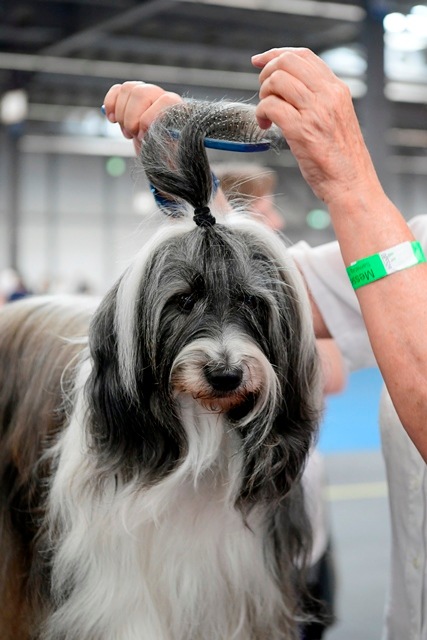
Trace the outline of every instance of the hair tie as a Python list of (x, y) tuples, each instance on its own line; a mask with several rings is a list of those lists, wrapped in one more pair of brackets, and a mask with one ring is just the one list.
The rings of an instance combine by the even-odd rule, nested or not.
[(201, 207), (195, 207), (194, 212), (193, 220), (195, 221), (196, 225), (201, 227), (212, 226), (214, 225), (216, 221), (215, 217), (211, 214), (209, 206), (203, 206)]

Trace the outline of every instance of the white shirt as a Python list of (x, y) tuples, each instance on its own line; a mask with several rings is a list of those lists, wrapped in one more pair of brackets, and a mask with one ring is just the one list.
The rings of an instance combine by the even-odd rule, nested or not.
[[(384, 388), (380, 403), (380, 422), (382, 446), (388, 480), (391, 527), (391, 570), (388, 597), (386, 607), (383, 640), (427, 640), (427, 466), (403, 428), (394, 409), (388, 393)], [(291, 251), (305, 276), (308, 285), (332, 336), (336, 341), (350, 370), (373, 366), (375, 362), (356, 296), (348, 279), (337, 241), (311, 249), (304, 241), (292, 246)], [(427, 215), (414, 218), (408, 223), (415, 237), (419, 240), (427, 255)]]

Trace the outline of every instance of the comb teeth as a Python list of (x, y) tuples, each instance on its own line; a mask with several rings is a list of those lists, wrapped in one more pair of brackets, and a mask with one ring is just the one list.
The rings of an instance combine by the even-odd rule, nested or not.
[(213, 117), (212, 121), (207, 123), (206, 132), (207, 137), (233, 141), (246, 142), (258, 142), (263, 138), (264, 132), (258, 126), (254, 114), (248, 111), (245, 112), (239, 104), (235, 107), (229, 105), (219, 110)]
[(171, 129), (177, 137), (189, 121), (200, 130), (206, 140), (204, 145), (211, 148), (238, 151), (261, 151), (278, 146), (283, 139), (280, 131), (277, 127), (273, 127), (267, 131), (261, 129), (258, 125), (255, 114), (255, 106), (238, 103), (219, 103), (212, 109), (212, 103), (190, 100), (185, 103), (185, 107), (181, 104), (171, 108), (168, 112), (166, 126)]

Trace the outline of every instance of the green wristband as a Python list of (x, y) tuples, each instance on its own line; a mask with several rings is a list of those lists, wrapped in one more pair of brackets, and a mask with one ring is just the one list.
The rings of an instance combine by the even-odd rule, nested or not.
[(418, 241), (406, 241), (391, 248), (357, 261), (348, 266), (346, 270), (354, 290), (391, 274), (427, 261), (422, 248)]

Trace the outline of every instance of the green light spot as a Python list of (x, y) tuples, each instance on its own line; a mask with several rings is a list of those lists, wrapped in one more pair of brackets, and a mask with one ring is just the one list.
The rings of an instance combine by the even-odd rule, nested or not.
[(108, 174), (113, 177), (120, 177), (125, 173), (126, 169), (126, 164), (123, 158), (114, 156), (116, 157), (110, 157), (106, 162), (105, 167)]
[(311, 229), (321, 230), (325, 229), (330, 226), (330, 216), (328, 212), (324, 210), (320, 209), (314, 209), (307, 214), (306, 219), (307, 224)]

